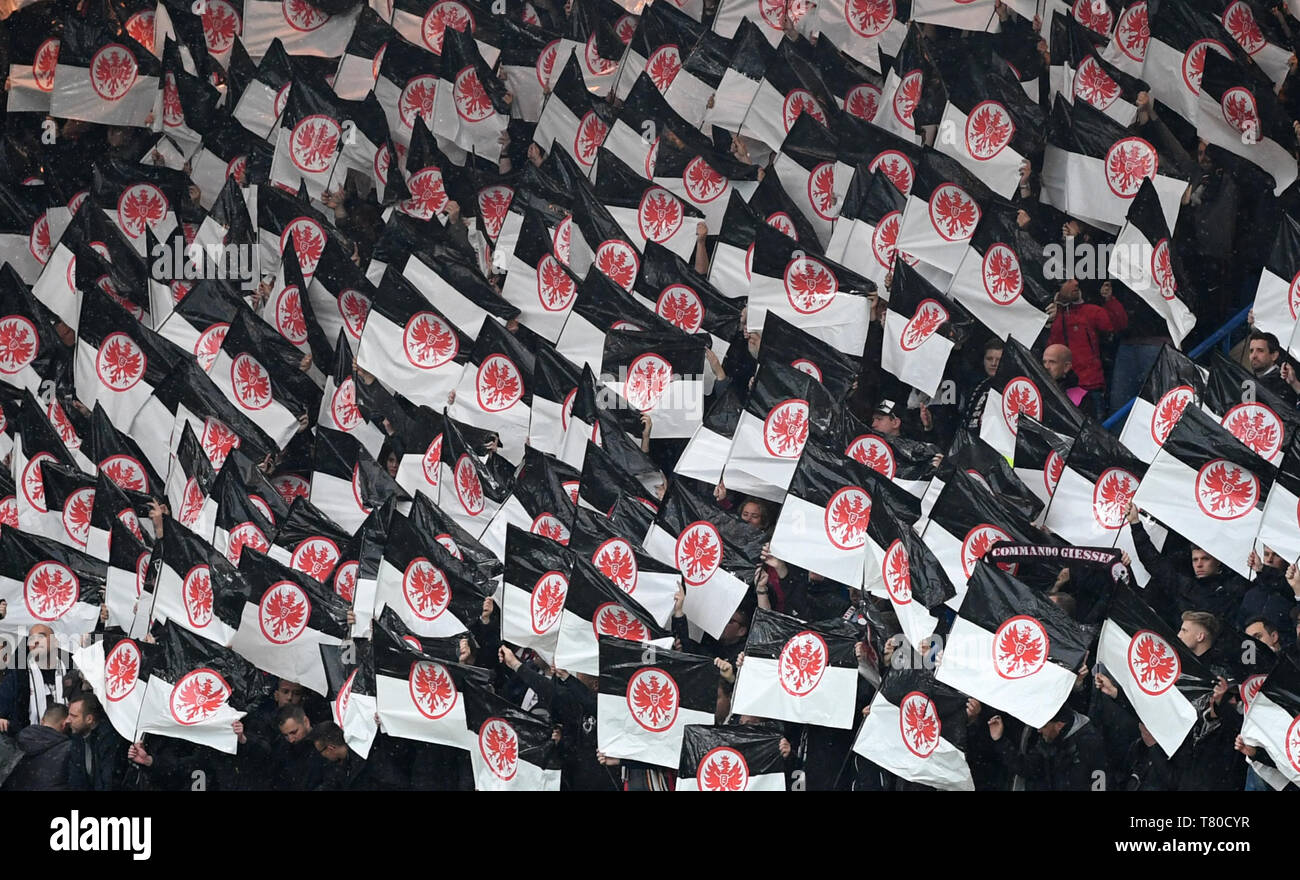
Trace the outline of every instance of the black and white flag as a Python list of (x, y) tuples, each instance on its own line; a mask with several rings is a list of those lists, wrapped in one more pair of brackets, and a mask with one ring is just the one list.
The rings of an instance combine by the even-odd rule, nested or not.
[(855, 753), (905, 780), (943, 790), (973, 791), (974, 784), (966, 756), (966, 696), (937, 682), (929, 670), (893, 670), (886, 676), (870, 705), (870, 713), (862, 724), (853, 747)]
[(781, 729), (764, 723), (720, 726), (688, 725), (683, 732), (681, 757), (676, 785), (676, 791), (786, 791), (785, 764), (780, 752)]

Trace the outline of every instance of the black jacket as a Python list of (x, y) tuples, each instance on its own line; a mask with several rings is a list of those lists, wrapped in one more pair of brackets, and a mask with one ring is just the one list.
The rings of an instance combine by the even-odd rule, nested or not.
[(1222, 621), (1231, 621), (1249, 587), (1248, 583), (1238, 575), (1222, 567), (1218, 573), (1199, 579), (1187, 573), (1185, 565), (1156, 550), (1142, 524), (1138, 522), (1130, 527), (1139, 559), (1152, 575), (1144, 591), (1144, 600), (1176, 631), (1181, 625), (1181, 614), (1187, 611), (1211, 612)]
[(41, 725), (31, 725), (22, 730), (17, 737), (17, 743), (24, 755), (0, 789), (7, 792), (32, 791), (67, 791), (73, 788), (70, 779), (70, 758), (71, 742), (65, 733)]
[(1019, 777), (1025, 791), (1078, 791), (1105, 790), (1095, 787), (1098, 779), (1105, 779), (1106, 764), (1105, 751), (1101, 736), (1088, 717), (1075, 713), (1071, 723), (1052, 743), (1045, 742), (1036, 731), (1027, 728), (1019, 749), (1006, 734), (997, 744), (1002, 760), (1014, 777)]
[[(111, 791), (120, 789), (126, 768), (126, 753), (130, 745), (116, 733), (106, 718), (86, 735), (72, 738), (70, 752), (71, 767), (70, 771), (73, 787), (80, 790)], [(88, 772), (87, 763), (91, 766)]]

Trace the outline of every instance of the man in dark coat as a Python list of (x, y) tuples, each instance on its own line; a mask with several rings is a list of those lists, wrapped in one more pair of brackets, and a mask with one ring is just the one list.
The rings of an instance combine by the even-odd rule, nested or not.
[(71, 742), (64, 730), (68, 713), (67, 707), (60, 704), (52, 704), (46, 710), (39, 725), (31, 725), (22, 729), (17, 736), (17, 743), (24, 755), (1, 787), (0, 791), (67, 791), (73, 788), (70, 781), (70, 766)]
[(98, 699), (90, 691), (82, 691), (71, 698), (68, 708), (68, 725), (73, 737), (71, 741), (71, 777), (74, 788), (84, 790), (107, 791), (120, 789), (125, 771), (128, 743), (118, 735), (106, 717)]
[(1103, 790), (1107, 767), (1105, 750), (1100, 733), (1087, 717), (1065, 705), (1052, 720), (1036, 731), (1026, 726), (1018, 747), (1003, 735), (1003, 719), (998, 715), (989, 720), (989, 731), (1003, 762), (1013, 776), (1012, 789), (1030, 791), (1080, 791)]

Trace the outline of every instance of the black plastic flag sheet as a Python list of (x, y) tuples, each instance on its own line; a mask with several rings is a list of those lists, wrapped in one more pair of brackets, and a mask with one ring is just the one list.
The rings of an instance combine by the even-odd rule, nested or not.
[(1289, 561), (1300, 559), (1300, 439), (1293, 439), (1277, 467), (1277, 472), (1265, 504), (1256, 543), (1272, 550), (1280, 556)]
[(500, 558), (505, 560), (507, 531), (512, 526), (563, 545), (568, 543), (576, 503), (565, 485), (574, 485), (581, 479), (578, 471), (529, 447), (525, 447), (523, 463), (514, 481), (511, 492), (488, 528), (480, 538), (480, 542)]
[(255, 67), (253, 60), (248, 57), (242, 45), (235, 41), (239, 51), (232, 53), (233, 72), (240, 68), (239, 57), (251, 67), (242, 77), (236, 72), (236, 79), (243, 79), (242, 90), (237, 95), (232, 87), (234, 105), (231, 116), (244, 128), (262, 138), (268, 138), (286, 102), (294, 72), (291, 68), (289, 57), (280, 43), (274, 42), (264, 54), (260, 55)]
[(647, 551), (662, 562), (675, 566), (681, 573), (686, 594), (684, 609), (689, 620), (715, 638), (719, 637), (746, 593), (766, 537), (765, 533), (718, 507), (704, 494), (708, 487), (690, 488), (680, 480), (672, 480), (644, 542)]
[[(599, 674), (598, 640), (605, 636), (636, 642), (650, 643), (659, 648), (672, 648), (674, 638), (632, 594), (623, 591), (603, 570), (575, 554), (568, 582), (568, 590), (558, 628), (558, 642), (554, 657), (556, 667), (595, 676)], [(605, 547), (603, 553), (620, 552), (620, 547)], [(506, 635), (502, 637), (507, 641), (516, 641)]]
[(505, 568), (501, 601), (501, 637), (503, 641), (533, 649), (548, 660), (554, 660), (573, 562), (571, 555), (564, 547), (551, 539), (511, 526), (507, 530), (505, 545)]
[(1208, 666), (1190, 652), (1154, 611), (1146, 605), (1126, 586), (1120, 585), (1113, 594), (1107, 606), (1107, 618), (1102, 627), (1097, 653), (1097, 663), (1121, 690), (1139, 719), (1167, 755), (1176, 753), (1199, 718), (1205, 698), (1214, 687), (1215, 679)]
[(342, 729), (346, 745), (364, 759), (368, 758), (378, 727), (376, 720), (377, 705), (373, 642), (368, 639), (336, 646), (322, 645), (320, 649), (329, 687), (331, 718)]
[[(455, 388), (454, 400), (448, 412), (450, 417), (482, 429), (495, 431), (503, 437), (512, 439), (526, 437), (530, 421), (531, 385), (534, 358), (531, 352), (500, 324), (493, 320), (486, 320), (469, 352), (469, 359)], [(519, 442), (506, 442), (500, 451), (516, 465), (522, 460), (523, 444)]]
[(270, 182), (296, 190), (304, 184), (310, 196), (319, 199), (331, 178), (344, 136), (344, 128), (351, 115), (345, 103), (337, 99), (324, 83), (304, 77), (297, 79), (287, 96), (278, 126), (273, 132), (275, 150), (270, 171)]
[(462, 693), (469, 743), (468, 747), (476, 791), (559, 791), (561, 782), (560, 756), (553, 738), (551, 720), (525, 711), (482, 685), (469, 681)]
[(1075, 622), (1047, 598), (996, 567), (983, 562), (976, 567), (946, 643), (935, 679), (1036, 728), (1048, 723), (1068, 698), (1094, 635), (1093, 631)]
[(744, 662), (739, 671), (733, 698), (733, 711), (741, 714), (844, 729), (852, 728), (858, 675), (854, 644), (857, 639), (856, 631), (846, 622), (837, 620), (807, 623), (791, 616), (760, 608), (755, 611), (747, 639)]
[[(43, 308), (39, 306), (23, 279), (19, 277), (11, 259), (4, 266), (0, 266), (0, 344), (0, 383), (27, 390), (37, 395), (41, 383), (61, 359), (61, 347)], [(3, 201), (9, 194), (0, 189), (0, 224), (6, 210), (14, 210)], [(0, 232), (0, 242), (5, 237)]]
[(601, 373), (604, 383), (638, 411), (651, 416), (651, 438), (689, 438), (702, 421), (704, 354), (708, 340), (700, 334), (688, 335), (674, 327), (656, 328), (644, 330), (611, 330), (605, 334)]
[(336, 58), (343, 53), (357, 17), (355, 12), (344, 14), (330, 14), (303, 0), (244, 0), (243, 30), (239, 38), (250, 56), (255, 59), (261, 58), (273, 41), (279, 41), (286, 51)]
[(1269, 674), (1260, 691), (1253, 699), (1242, 723), (1240, 738), (1247, 744), (1266, 753), (1273, 766), (1268, 768), (1257, 751), (1255, 759), (1257, 773), (1263, 764), (1266, 769), (1261, 775), (1276, 789), (1281, 790), (1287, 782), (1300, 785), (1300, 673), (1291, 657), (1284, 656)]
[(444, 421), (443, 441), (439, 469), (439, 507), (476, 540), (480, 538), (509, 496), (512, 482), (511, 473), (503, 473), (501, 468), (492, 466), (497, 463), (510, 467), (508, 462), (495, 452), (483, 460), (467, 442), (467, 434), (463, 434), (451, 419)]
[(722, 477), (729, 489), (752, 494), (778, 502), (784, 497), (800, 457), (811, 436), (827, 431), (833, 404), (826, 390), (817, 380), (798, 368), (786, 365), (769, 353), (763, 358), (733, 435)]
[(279, 448), (283, 448), (300, 428), (299, 417), (315, 409), (321, 392), (309, 377), (297, 368), (304, 355), (274, 330), (258, 321), (250, 312), (235, 315), (209, 370), (209, 375), (225, 397), (247, 418), (259, 427)]
[[(435, 505), (426, 496), (418, 495), (412, 503), (409, 515), (411, 523), (418, 531), (429, 533), (456, 560), (468, 563), (480, 583), (500, 582), (503, 569), (501, 561), (487, 548), (462, 529), (445, 511)], [(381, 550), (386, 539), (386, 531), (382, 540), (377, 535), (370, 540), (377, 541)]]
[(696, 247), (697, 227), (703, 215), (696, 209), (665, 188), (651, 184), (637, 171), (632, 169), (610, 150), (603, 148), (598, 151), (598, 163), (594, 186), (595, 195), (637, 250), (642, 252), (648, 242), (655, 242), (682, 258), (692, 257)]
[(1057, 433), (1069, 437), (1076, 436), (1083, 423), (1083, 416), (1042, 366), (1041, 359), (1013, 338), (1007, 341), (998, 370), (991, 381), (985, 401), (984, 416), (980, 422), (980, 438), (1008, 458), (1014, 455), (1018, 417), (1024, 412)]
[(1005, 503), (974, 475), (960, 470), (950, 474), (931, 511), (923, 533), (925, 542), (941, 565), (956, 590), (956, 595), (947, 603), (954, 608), (959, 608), (968, 583), (983, 556), (995, 544), (1001, 541), (1013, 541), (1032, 544), (1050, 544), (1055, 542), (1046, 533), (1034, 526), (1024, 509), (1016, 509)]
[(107, 564), (60, 542), (5, 526), (0, 528), (0, 599), (7, 601), (7, 614), (2, 624), (5, 630), (24, 632), (33, 625), (48, 625), (62, 644), (76, 643), (81, 636), (95, 629), (104, 597)]
[(1204, 395), (1208, 372), (1167, 342), (1162, 347), (1145, 379), (1128, 415), (1120, 435), (1120, 441), (1142, 461), (1149, 462), (1153, 460), (1189, 403), (1197, 405)]
[(1180, 294), (1180, 277), (1186, 277), (1172, 247), (1168, 225), (1161, 214), (1154, 186), (1145, 180), (1130, 206), (1126, 224), (1120, 232), (1110, 255), (1108, 271), (1111, 277), (1122, 282), (1132, 290), (1166, 322), (1170, 336), (1179, 345), (1196, 324), (1197, 318)]
[[(907, 30), (907, 22), (910, 12), (908, 5), (874, 0), (830, 0), (816, 6), (817, 28), (849, 57), (864, 62), (872, 71), (881, 72), (881, 54), (891, 58), (897, 57)], [(873, 117), (865, 116), (868, 121)]]
[(374, 659), (375, 693), (380, 723), (387, 735), (470, 750), (474, 745), (473, 737), (467, 733), (464, 692), (469, 682), (486, 688), (491, 679), (490, 671), (481, 668), (460, 665), (444, 653), (427, 653), (420, 639), (399, 636), (377, 623), (374, 630), (372, 644)]
[[(874, 172), (860, 165), (848, 187), (825, 254), (829, 257), (883, 288), (886, 275), (893, 270), (897, 236), (907, 198), (885, 171), (889, 162), (900, 163), (911, 161), (899, 153), (881, 160)], [(910, 187), (911, 175), (910, 169), (907, 173), (906, 185)], [(916, 261), (904, 256), (911, 264)]]
[(297, 498), (279, 523), (268, 554), (278, 562), (283, 563), (325, 585), (335, 584), (344, 566), (357, 560), (357, 541), (351, 533), (346, 532), (305, 499)]
[[(1049, 43), (1051, 62), (1049, 70), (1052, 98), (1059, 93), (1070, 103), (1085, 102), (1124, 127), (1132, 124), (1136, 117), (1137, 95), (1147, 90), (1147, 84), (1103, 59), (1096, 39), (1097, 35), (1109, 37), (1115, 16), (1104, 2), (1098, 5), (1103, 14), (1087, 23), (1066, 11), (1056, 11), (1052, 13)], [(1086, 2), (1076, 6), (1088, 16), (1092, 7)], [(1100, 30), (1092, 30), (1093, 24), (1100, 25)]]
[(1280, 219), (1270, 252), (1264, 262), (1255, 293), (1253, 306), (1254, 328), (1262, 332), (1270, 332), (1277, 336), (1284, 350), (1294, 357), (1300, 350), (1300, 340), (1296, 339), (1295, 329), (1300, 309), (1300, 286), (1296, 282), (1300, 275), (1300, 223), (1284, 214)]
[(78, 399), (89, 409), (101, 405), (114, 425), (123, 431), (131, 428), (134, 419), (175, 361), (184, 355), (182, 351), (143, 325), (100, 290), (96, 289), (83, 294), (82, 313), (74, 363), (74, 378)]
[(151, 559), (150, 549), (120, 521), (113, 521), (110, 534), (110, 549), (104, 554), (108, 561), (105, 584), (105, 604), (108, 614), (106, 626), (127, 630), (131, 627), (149, 570)]
[[(660, 625), (666, 625), (674, 605), (680, 574), (676, 569), (653, 558), (642, 546), (635, 536), (637, 532), (626, 530), (611, 517), (584, 508), (578, 510), (568, 546), (577, 556), (590, 562), (601, 575), (623, 595), (634, 598)], [(634, 499), (629, 499), (634, 506), (650, 512)]]
[(413, 402), (441, 409), (462, 374), (471, 341), (464, 338), (446, 317), (412, 284), (395, 271), (389, 270), (384, 275), (378, 286), (357, 347), (357, 365), (371, 373), (388, 387), (400, 389)]
[(376, 295), (374, 286), (351, 260), (350, 256), (336, 240), (330, 238), (325, 244), (307, 290), (310, 307), (326, 339), (336, 339), (340, 330), (344, 331), (350, 350), (355, 354), (367, 321), (371, 305)]
[(935, 632), (944, 603), (955, 596), (956, 591), (934, 551), (912, 527), (919, 516), (919, 505), (916, 499), (899, 488), (883, 475), (869, 474), (863, 485), (871, 499), (871, 512), (866, 525), (867, 554), (864, 584), (868, 591), (875, 595), (887, 595), (904, 635), (912, 646), (919, 646)]
[(872, 498), (866, 488), (869, 468), (832, 450), (827, 450), (815, 443), (806, 447), (798, 462), (771, 538), (771, 553), (779, 559), (841, 583), (856, 585), (861, 584), (867, 557), (867, 529), (872, 510)]
[(974, 325), (974, 320), (966, 309), (949, 298), (904, 261), (895, 260), (884, 323), (884, 334), (880, 365), (883, 369), (923, 394), (933, 397), (938, 392), (959, 327)]
[(682, 749), (675, 791), (786, 791), (785, 760), (780, 754), (781, 728), (770, 724), (749, 724), (713, 726), (691, 724), (685, 727), (682, 739)]
[(862, 276), (824, 258), (806, 253), (805, 246), (765, 223), (758, 225), (754, 242), (746, 330), (761, 330), (769, 310), (847, 355), (859, 356), (865, 344), (870, 317), (869, 294), (877, 285)]
[(442, 636), (458, 634), (467, 630), (467, 623), (481, 615), (484, 598), (489, 595), (474, 578), (474, 571), (449, 553), (435, 536), (417, 532), (410, 522), (401, 517), (395, 517), (378, 571), (374, 609), (380, 613), (385, 605), (394, 610), (405, 625), (417, 636)]
[(330, 374), (326, 376), (320, 406), (316, 416), (316, 423), (355, 435), (372, 455), (377, 455), (386, 439), (382, 429), (370, 421), (358, 402), (358, 381), (353, 374), (354, 363), (351, 352), (340, 330), (334, 349), (334, 364)]
[(170, 622), (223, 646), (230, 646), (234, 640), (249, 594), (248, 584), (232, 563), (203, 540), (187, 530), (174, 527), (174, 521), (164, 520), (163, 534), (154, 550), (156, 574), (152, 599), (152, 620)]
[(1142, 79), (1151, 85), (1150, 96), (1175, 112), (1190, 124), (1195, 125), (1201, 111), (1200, 100), (1207, 63), (1205, 59), (1208, 52), (1214, 52), (1230, 63), (1249, 70), (1251, 78), (1269, 88), (1268, 80), (1226, 27), (1227, 21), (1210, 10), (1221, 4), (1157, 4), (1151, 10), (1149, 30), (1150, 36), (1143, 63)]
[(158, 649), (148, 669), (148, 677), (138, 683), (144, 690), (136, 730), (136, 742), (146, 732), (184, 740), (233, 755), (238, 751), (238, 741), (232, 725), (246, 714), (246, 708), (261, 695), (263, 676), (252, 664), (234, 651), (197, 636), (184, 629), (168, 624), (155, 624), (150, 632)]
[(508, 302), (520, 310), (519, 320), (535, 333), (551, 343), (557, 342), (577, 295), (578, 279), (569, 268), (556, 254), (542, 214), (531, 207), (525, 207), (517, 241), (505, 266), (506, 278), (500, 294)]
[(210, 498), (216, 475), (209, 460), (189, 423), (182, 423), (179, 432), (180, 439), (169, 461), (165, 498), (177, 523), (207, 541), (212, 539), (217, 510), (217, 500)]
[(642, 643), (602, 636), (599, 641), (600, 674), (597, 701), (597, 748), (607, 756), (664, 767), (676, 767), (679, 762), (684, 728), (688, 725), (713, 724), (716, 705), (718, 673), (711, 658), (664, 649)]
[(1078, 100), (1071, 107), (1059, 95), (1047, 123), (1047, 144), (1044, 155), (1042, 177), (1042, 201), (1112, 233), (1124, 225), (1127, 214), (1144, 181), (1150, 180), (1155, 192), (1155, 203), (1166, 220), (1176, 219), (1181, 197), (1187, 186), (1188, 171), (1180, 166), (1176, 154), (1162, 151), (1155, 145), (1086, 103)]
[(1223, 427), (1250, 449), (1275, 466), (1280, 462), (1284, 448), (1295, 437), (1300, 426), (1300, 415), (1284, 396), (1266, 384), (1257, 381), (1254, 373), (1216, 350), (1212, 356), (1203, 402), (1203, 409), (1220, 420)]
[(434, 498), (438, 496), (444, 422), (441, 413), (430, 408), (405, 401), (397, 403), (386, 416), (393, 431), (390, 442), (392, 448), (398, 455), (398, 466), (394, 478), (401, 489), (412, 496), (422, 492)]
[(1000, 338), (1014, 337), (1024, 345), (1033, 347), (1046, 321), (1046, 307), (1053, 299), (1056, 291), (1045, 282), (1047, 268), (1044, 256), (1044, 244), (1017, 223), (1018, 209), (996, 202), (987, 206), (952, 281), (948, 294)]
[(1136, 492), (1146, 467), (1107, 431), (1091, 422), (1076, 437), (1061, 471), (1043, 523), (1045, 528), (1066, 541), (1079, 546), (1114, 547), (1130, 554), (1137, 583), (1144, 585), (1149, 578), (1148, 572), (1141, 566), (1126, 516), (1127, 506)]
[(360, 442), (351, 435), (318, 426), (313, 447), (314, 465), (309, 498), (312, 504), (346, 531), (354, 532), (375, 506), (390, 498), (402, 501), (407, 500), (406, 494), (386, 470), (377, 463)]
[(995, 198), (994, 194), (975, 176), (954, 159), (925, 149), (918, 164), (895, 243), (895, 247), (913, 258), (947, 273), (955, 273), (980, 222), (984, 206)]
[(223, 468), (214, 481), (210, 499), (216, 503), (216, 515), (212, 532), (212, 545), (232, 563), (238, 565), (243, 549), (250, 548), (265, 554), (270, 550), (270, 538), (275, 532), (262, 510), (250, 498), (232, 462)]
[[(732, 191), (747, 197), (757, 186), (755, 166), (741, 163), (729, 155), (688, 144), (679, 147), (665, 139), (661, 139), (654, 155), (654, 181), (683, 199), (701, 212), (712, 233), (723, 227)], [(688, 70), (684, 84), (693, 78)]]
[(129, 742), (137, 742), (136, 729), (144, 702), (144, 694), (151, 667), (161, 651), (156, 645), (130, 638), (121, 633), (107, 631), (103, 637), (75, 650), (72, 655), (76, 666), (82, 673), (86, 682), (99, 699), (108, 720), (118, 735)]
[[(355, 563), (343, 563), (335, 575), (334, 586), (336, 594), (351, 605), (354, 614), (353, 637), (362, 637), (369, 633), (375, 607), (376, 581), (389, 531), (396, 515), (395, 504), (390, 501), (374, 510), (356, 536), (357, 558)], [(424, 496), (417, 494), (412, 506), (429, 503)]]
[(24, 530), (34, 535), (39, 535), (83, 551), (89, 528), (89, 520), (93, 507), (94, 479), (76, 467), (63, 465), (53, 461), (43, 461), (38, 464), (44, 493), (45, 512), (35, 515), (34, 521), (24, 526)]
[(947, 100), (939, 123), (946, 136), (936, 139), (936, 148), (956, 161), (982, 181), (990, 190), (1004, 198), (1012, 198), (1019, 186), (1021, 165), (1040, 150), (1045, 115), (1035, 99), (1031, 100), (1017, 81), (1005, 75), (1005, 63), (990, 52), (936, 52), (933, 58), (939, 67)]
[(555, 78), (541, 111), (533, 137), (534, 141), (548, 153), (556, 149), (564, 150), (581, 165), (583, 173), (589, 173), (596, 160), (596, 155), (609, 130), (609, 121), (598, 114), (597, 109), (606, 114), (605, 105), (594, 100), (587, 90), (577, 54), (569, 58)]
[(1018, 420), (1018, 427), (1013, 464), (1014, 473), (1030, 491), (1034, 493), (1045, 506), (1050, 502), (1063, 471), (1073, 440), (1064, 438), (1043, 426), (1040, 421), (1022, 413)]
[(469, 32), (444, 29), (441, 70), (442, 76), (434, 96), (434, 114), (431, 127), (434, 134), (451, 142), (461, 149), (495, 162), (500, 153), (500, 136), (505, 132), (510, 110), (505, 86), (480, 54), (474, 38)]
[(161, 63), (151, 52), (126, 33), (114, 37), (108, 22), (100, 13), (84, 14), (69, 14), (64, 17), (58, 45), (57, 61), (52, 72), (54, 79), (49, 111), (58, 117), (108, 125), (145, 126), (159, 94)]
[(966, 755), (966, 695), (936, 681), (929, 670), (897, 669), (886, 676), (870, 705), (870, 712), (859, 729), (852, 751), (904, 780), (942, 790), (974, 791), (974, 784)]
[[(645, 246), (642, 270), (634, 292), (637, 298), (653, 309), (661, 317), (687, 334), (709, 333), (709, 347), (720, 362), (725, 357), (731, 341), (739, 330), (739, 319), (744, 303), (730, 298), (712, 285), (705, 276), (695, 271), (694, 266), (657, 244), (650, 243)], [(706, 393), (712, 392), (713, 372), (705, 371)]]
[(1227, 567), (1249, 578), (1254, 576), (1246, 562), (1262, 521), (1265, 502), (1274, 477), (1274, 468), (1241, 443), (1211, 417), (1195, 407), (1186, 408), (1147, 471), (1132, 500), (1139, 508), (1204, 550)]

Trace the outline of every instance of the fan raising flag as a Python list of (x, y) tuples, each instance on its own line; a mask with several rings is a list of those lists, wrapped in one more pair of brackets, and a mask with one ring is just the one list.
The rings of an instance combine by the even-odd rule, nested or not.
[(1269, 254), (1263, 265), (1255, 293), (1253, 308), (1256, 330), (1273, 333), (1293, 358), (1300, 354), (1300, 339), (1294, 332), (1300, 312), (1300, 223), (1284, 213), (1279, 219), (1278, 229)]
[(1280, 195), (1298, 178), (1294, 154), (1298, 144), (1292, 121), (1271, 89), (1234, 62), (1215, 53), (1206, 53), (1204, 60), (1204, 68), (1198, 102), (1197, 133), (1205, 141), (1240, 156), (1273, 177), (1275, 195)]
[(859, 731), (853, 747), (855, 753), (907, 781), (946, 790), (972, 791), (974, 784), (965, 754), (967, 724), (965, 695), (935, 681), (933, 672), (901, 669), (889, 672), (870, 706), (870, 712)]
[(1083, 423), (1083, 415), (1044, 369), (1040, 359), (1015, 339), (1009, 339), (1006, 344), (997, 372), (990, 383), (980, 424), (980, 438), (1006, 457), (1014, 456), (1018, 417), (1023, 413), (1038, 420), (1051, 430), (1066, 437), (1076, 436)]
[(545, 658), (553, 660), (561, 631), (561, 624), (573, 562), (571, 554), (556, 542), (510, 525), (505, 540), (505, 572), (501, 602), (501, 639), (512, 644), (535, 649)]
[(673, 636), (659, 625), (649, 611), (612, 579), (609, 574), (623, 576), (629, 563), (635, 569), (635, 558), (620, 549), (615, 542), (622, 539), (610, 539), (596, 552), (596, 559), (619, 559), (618, 553), (623, 552), (623, 569), (615, 569), (609, 561), (600, 568), (581, 558), (575, 559), (558, 629), (559, 637), (554, 657), (556, 665), (567, 670), (592, 675), (599, 674), (598, 641), (603, 636), (653, 644), (661, 648), (672, 648)]
[(781, 729), (764, 723), (719, 726), (689, 725), (684, 728), (676, 791), (786, 791), (784, 760), (780, 753)]
[(1134, 400), (1120, 437), (1121, 442), (1141, 460), (1147, 462), (1152, 461), (1188, 405), (1203, 399), (1207, 373), (1169, 343), (1165, 343), (1155, 359), (1138, 395)]
[(94, 630), (104, 598), (107, 565), (63, 543), (35, 535), (26, 534), (7, 525), (0, 527), (0, 600), (7, 601), (7, 615), (0, 622), (0, 632), (24, 633), (38, 623), (50, 627), (61, 644), (67, 646), (80, 642), (80, 637)]
[(1300, 784), (1300, 696), (1300, 671), (1289, 657), (1283, 657), (1264, 682), (1262, 688), (1251, 702), (1241, 729), (1241, 739), (1248, 745), (1263, 749), (1281, 775), (1295, 784)]
[(947, 367), (948, 359), (963, 324), (969, 328), (976, 323), (972, 315), (962, 306), (947, 297), (904, 261), (896, 259), (889, 292), (888, 307), (884, 320), (884, 335), (880, 367), (926, 396), (935, 397)]
[(551, 720), (525, 711), (482, 686), (470, 683), (463, 692), (465, 717), (471, 744), (469, 748), (476, 791), (560, 791), (561, 777), (557, 745), (553, 738)]

